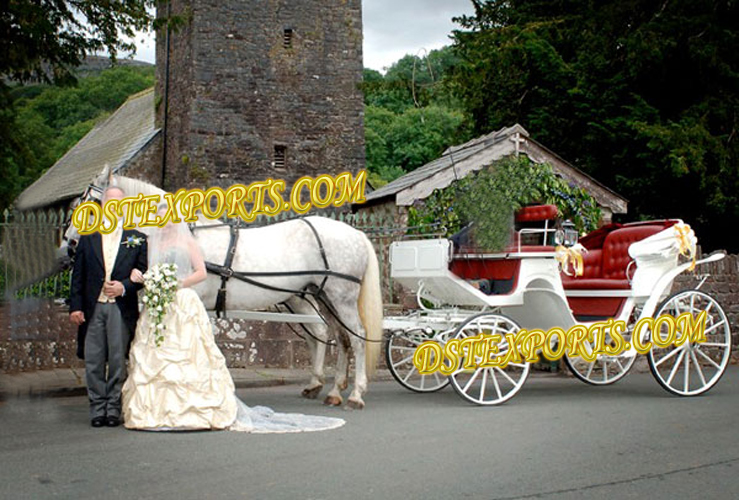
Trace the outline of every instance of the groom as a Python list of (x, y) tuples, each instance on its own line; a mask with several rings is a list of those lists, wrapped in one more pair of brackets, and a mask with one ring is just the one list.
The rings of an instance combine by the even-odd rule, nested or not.
[[(94, 233), (80, 237), (75, 256), (71, 287), (70, 320), (78, 326), (77, 356), (85, 360), (86, 378), (90, 408), (91, 426), (96, 427), (114, 427), (120, 425), (121, 405), (121, 389), (127, 375), (126, 362), (129, 347), (139, 315), (136, 292), (143, 286), (129, 280), (133, 268), (145, 273), (147, 266), (147, 245), (144, 235), (137, 231), (122, 229), (122, 220), (119, 219), (115, 230), (108, 234)], [(119, 187), (108, 187), (104, 193), (102, 203), (115, 199), (122, 200), (125, 195)]]

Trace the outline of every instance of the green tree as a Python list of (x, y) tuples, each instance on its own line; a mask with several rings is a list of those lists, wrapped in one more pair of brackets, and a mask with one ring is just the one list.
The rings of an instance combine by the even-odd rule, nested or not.
[(3, 34), (0, 43), (0, 76), (18, 81), (27, 81), (35, 79), (51, 82), (75, 80), (73, 70), (81, 64), (85, 55), (106, 49), (114, 60), (119, 51), (135, 52), (135, 46), (132, 40), (136, 31), (150, 28), (153, 18), (147, 10), (155, 4), (152, 0), (133, 0), (122, 2), (112, 2), (105, 0), (36, 1), (32, 0), (15, 0), (10, 2), (4, 2), (0, 23), (0, 30)]
[(472, 120), (476, 134), (520, 122), (538, 139), (629, 199), (632, 218), (679, 217), (694, 226), (705, 248), (723, 247), (736, 251), (739, 247), (739, 234), (727, 230), (739, 216), (739, 141), (735, 138), (739, 123), (739, 4), (725, 0), (607, 0), (597, 3), (581, 0), (554, 2), (540, 0), (474, 1), (475, 15), (458, 18), (462, 28), (456, 32), (454, 49), (459, 59), (449, 80)]
[(458, 108), (459, 104), (450, 91), (446, 79), (451, 69), (456, 63), (457, 57), (449, 46), (433, 51), (422, 57), (407, 55), (391, 65), (384, 76), (376, 70), (365, 69), (362, 87), (364, 92), (366, 105), (381, 107), (397, 113), (413, 107), (423, 107), (434, 104), (447, 107)]
[(463, 132), (464, 116), (461, 112), (435, 106), (420, 108), (410, 108), (400, 114), (396, 114), (384, 108), (368, 105), (365, 110), (365, 132), (367, 167), (370, 172), (376, 174), (376, 178), (390, 181), (440, 156), (447, 147), (457, 142)]
[(459, 101), (451, 94), (447, 79), (447, 75), (456, 62), (456, 55), (447, 46), (421, 57), (407, 55), (392, 65), (384, 76), (376, 70), (365, 69), (363, 87), (365, 102), (365, 133), (367, 166), (375, 187), (394, 179), (438, 157), (448, 146), (468, 139), (470, 132), (466, 115), (461, 109)]

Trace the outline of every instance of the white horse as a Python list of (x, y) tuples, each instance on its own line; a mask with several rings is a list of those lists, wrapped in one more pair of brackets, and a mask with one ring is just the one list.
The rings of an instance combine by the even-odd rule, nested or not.
[[(226, 308), (232, 310), (264, 310), (281, 304), (296, 313), (313, 314), (318, 310), (329, 324), (315, 323), (302, 325), (310, 332), (304, 337), (308, 343), (312, 358), (312, 378), (301, 394), (310, 399), (317, 398), (325, 382), (324, 363), (330, 325), (336, 332), (338, 355), (335, 382), (323, 403), (337, 407), (343, 403), (341, 392), (348, 388), (349, 346), (354, 353), (355, 365), (355, 383), (346, 407), (357, 409), (364, 408), (363, 394), (367, 391), (367, 377), (373, 373), (379, 356), (382, 333), (382, 302), (377, 258), (373, 246), (365, 234), (344, 223), (327, 218), (314, 216), (305, 218), (315, 229), (323, 245), (331, 271), (353, 277), (357, 282), (329, 275), (317, 300), (309, 294), (318, 292), (325, 275), (305, 275), (254, 277), (256, 281), (278, 289), (310, 292), (304, 298), (289, 292), (262, 288), (232, 277), (227, 281)], [(231, 268), (237, 272), (281, 272), (325, 270), (325, 264), (315, 235), (310, 226), (301, 220), (290, 220), (262, 227), (239, 229), (239, 239)], [(193, 234), (203, 252), (205, 261), (220, 265), (224, 264), (230, 241), (230, 227), (200, 216), (194, 227)], [(164, 195), (164, 191), (146, 182), (115, 175), (109, 183), (123, 189), (126, 197), (135, 197), (140, 193)], [(208, 310), (214, 310), (221, 277), (209, 272), (207, 279), (194, 287)], [(67, 241), (80, 239), (76, 228), (72, 224), (64, 237)], [(95, 182), (95, 186), (107, 186), (110, 180), (105, 169)], [(151, 231), (142, 227), (141, 232)]]

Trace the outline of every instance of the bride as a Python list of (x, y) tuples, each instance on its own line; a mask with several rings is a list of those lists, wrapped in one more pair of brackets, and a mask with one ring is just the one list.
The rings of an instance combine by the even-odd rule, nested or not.
[[(222, 429), (251, 432), (294, 432), (323, 430), (339, 427), (344, 424), (344, 419), (277, 413), (266, 407), (248, 407), (236, 397), (234, 383), (226, 366), (225, 359), (215, 342), (210, 320), (201, 299), (191, 287), (206, 279), (206, 270), (201, 250), (186, 225), (170, 223), (160, 229), (155, 229), (148, 241), (148, 267), (163, 263), (174, 263), (177, 267), (178, 286), (175, 297), (164, 317), (164, 340), (157, 346), (154, 326), (145, 311), (140, 315), (129, 357), (129, 375), (122, 389), (122, 411), (125, 427), (130, 429), (153, 430), (179, 430)], [(138, 269), (131, 273), (131, 281), (143, 283), (145, 278)], [(159, 208), (159, 215), (164, 216), (166, 205)]]

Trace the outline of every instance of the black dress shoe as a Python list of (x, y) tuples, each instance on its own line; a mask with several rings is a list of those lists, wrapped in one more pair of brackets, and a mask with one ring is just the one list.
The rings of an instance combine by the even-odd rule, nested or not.
[(108, 416), (106, 419), (105, 424), (108, 427), (115, 427), (120, 426), (121, 422), (119, 417), (112, 416)]
[(106, 417), (102, 416), (98, 416), (100, 417), (96, 417), (91, 420), (91, 426), (97, 428), (104, 427), (106, 424)]

